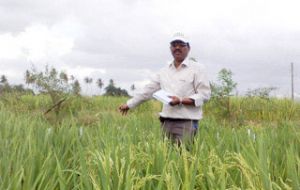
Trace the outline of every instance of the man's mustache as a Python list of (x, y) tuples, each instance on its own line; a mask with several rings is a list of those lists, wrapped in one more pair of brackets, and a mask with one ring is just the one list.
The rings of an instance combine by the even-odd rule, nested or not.
[(181, 50), (177, 49), (173, 51), (175, 52), (174, 53), (178, 52), (181, 53)]

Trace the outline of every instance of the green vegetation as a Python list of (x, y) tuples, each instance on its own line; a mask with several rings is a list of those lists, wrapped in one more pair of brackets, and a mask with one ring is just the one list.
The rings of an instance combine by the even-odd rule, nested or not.
[(106, 92), (104, 95), (109, 96), (129, 96), (126, 90), (124, 89), (119, 88), (121, 87), (116, 87), (114, 81), (111, 79), (110, 78), (109, 85), (105, 88)]
[(5, 75), (1, 75), (0, 78), (0, 95), (4, 93), (14, 93), (25, 94), (23, 93), (30, 94), (34, 94), (32, 90), (30, 89), (26, 89), (22, 84), (16, 85), (10, 85), (8, 81), (8, 80)]
[(128, 98), (104, 96), (90, 98), (75, 96), (69, 96), (67, 100), (62, 103), (59, 114), (53, 113), (44, 114), (52, 105), (51, 96), (42, 94), (37, 96), (29, 95), (5, 94), (0, 97), (0, 189), (138, 189), (238, 189), (300, 189), (300, 104), (288, 100), (228, 97), (226, 109), (219, 103), (220, 99), (214, 98), (205, 105), (204, 113), (205, 117), (200, 124), (200, 129), (192, 148), (188, 151), (184, 148), (180, 149), (162, 138), (158, 116), (161, 106), (158, 102), (154, 101), (147, 102), (129, 113), (128, 117), (122, 117), (116, 108)]
[[(31, 89), (26, 89), (19, 85), (10, 85), (5, 75), (0, 76), (0, 189), (68, 189), (186, 189), (256, 189), (300, 189), (300, 104), (286, 99), (275, 99), (270, 97), (270, 92), (276, 88), (262, 88), (248, 91), (245, 97), (233, 97), (237, 84), (232, 79), (233, 72), (223, 68), (219, 73), (217, 83), (211, 83), (212, 99), (204, 105), (204, 118), (201, 122), (198, 134), (193, 145), (188, 147), (172, 145), (168, 140), (163, 138), (158, 119), (158, 113), (161, 109), (161, 103), (154, 101), (150, 101), (131, 111), (127, 117), (121, 116), (117, 109), (120, 104), (126, 101), (128, 94), (126, 90), (116, 87), (112, 78), (105, 88), (105, 96), (85, 97), (80, 96), (81, 87), (79, 81), (63, 72), (46, 66), (45, 71), (25, 71), (25, 83), (40, 93), (36, 96)], [(101, 92), (104, 84), (100, 77), (95, 81)], [(87, 85), (92, 85), (93, 78), (87, 77), (84, 80)], [(135, 86), (131, 85), (131, 90), (135, 91)]]

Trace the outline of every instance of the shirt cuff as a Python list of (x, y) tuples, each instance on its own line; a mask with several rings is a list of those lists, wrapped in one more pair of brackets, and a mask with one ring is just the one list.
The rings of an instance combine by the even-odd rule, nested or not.
[(130, 109), (136, 107), (137, 105), (137, 104), (133, 99), (129, 99), (126, 104), (127, 104), (127, 105)]
[(199, 97), (199, 95), (198, 94), (194, 94), (194, 95), (188, 97), (194, 100), (195, 107), (201, 107), (203, 104), (203, 98)]

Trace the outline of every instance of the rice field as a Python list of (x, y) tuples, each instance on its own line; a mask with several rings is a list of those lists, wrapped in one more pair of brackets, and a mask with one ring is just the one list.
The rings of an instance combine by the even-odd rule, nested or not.
[(101, 190), (112, 189), (165, 189), (170, 190), (183, 189), (187, 190), (196, 189), (212, 190), (219, 189), (294, 189), (300, 189), (300, 105), (287, 100), (268, 100), (237, 98), (232, 98), (224, 111), (220, 102), (212, 101), (205, 105), (204, 119), (201, 121), (199, 130), (193, 145), (188, 147), (178, 147), (173, 145), (162, 136), (158, 119), (158, 113), (161, 107), (160, 103), (153, 101), (145, 103), (124, 117), (118, 112), (117, 108), (126, 98), (100, 97), (85, 98), (81, 97), (72, 97), (65, 102), (60, 112), (43, 115), (44, 111), (51, 106), (48, 96), (1, 96), (0, 101), (0, 189), (29, 189), (97, 189)]

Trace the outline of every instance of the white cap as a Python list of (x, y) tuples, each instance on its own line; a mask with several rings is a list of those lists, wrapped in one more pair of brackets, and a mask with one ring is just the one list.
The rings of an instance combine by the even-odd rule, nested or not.
[(181, 41), (185, 43), (189, 43), (189, 41), (187, 37), (188, 36), (186, 36), (181, 32), (176, 32), (172, 37), (170, 43), (174, 41)]

